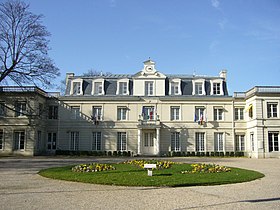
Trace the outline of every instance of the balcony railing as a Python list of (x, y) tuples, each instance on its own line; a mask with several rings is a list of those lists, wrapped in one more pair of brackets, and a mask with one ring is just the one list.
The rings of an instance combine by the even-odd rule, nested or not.
[(138, 125), (160, 125), (160, 120), (159, 115), (154, 115), (150, 118), (148, 117), (146, 118), (145, 116), (141, 115), (139, 115), (138, 121)]
[(0, 92), (28, 92), (37, 93), (46, 97), (59, 97), (60, 95), (60, 93), (58, 92), (46, 92), (43, 90), (35, 86), (0, 86)]

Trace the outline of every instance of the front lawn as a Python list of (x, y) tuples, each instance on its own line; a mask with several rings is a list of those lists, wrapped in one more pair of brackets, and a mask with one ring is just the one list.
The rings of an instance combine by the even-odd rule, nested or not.
[(96, 184), (116, 185), (127, 186), (158, 186), (156, 187), (165, 186), (173, 187), (186, 186), (213, 185), (230, 184), (250, 181), (264, 177), (264, 174), (254, 171), (237, 168), (231, 168), (226, 172), (206, 173), (202, 171), (194, 172), (192, 166), (189, 164), (173, 164), (168, 168), (153, 170), (153, 176), (147, 176), (147, 170), (134, 164), (120, 163), (118, 164), (109, 164), (116, 170), (111, 170), (92, 172), (76, 172), (72, 171), (73, 166), (60, 167), (41, 170), (39, 173), (42, 176), (54, 179)]

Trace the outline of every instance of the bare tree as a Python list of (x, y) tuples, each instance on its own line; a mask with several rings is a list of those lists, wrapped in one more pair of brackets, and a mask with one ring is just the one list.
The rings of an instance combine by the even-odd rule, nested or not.
[(96, 70), (92, 68), (93, 69), (89, 69), (86, 73), (84, 73), (81, 75), (85, 77), (98, 76), (106, 76), (112, 74), (109, 72), (103, 73), (102, 71)]
[(46, 29), (46, 27), (41, 24), (42, 15), (35, 15), (29, 11), (29, 5), (18, 0), (8, 0), (9, 1), (0, 4), (0, 84), (6, 82), (11, 82), (21, 86), (25, 84), (33, 84), (37, 86), (42, 86), (46, 87), (50, 85), (52, 80), (57, 76), (59, 76), (59, 70), (55, 65), (53, 61), (49, 58), (48, 54), (49, 46), (48, 48), (49, 41), (47, 38), (51, 35)]

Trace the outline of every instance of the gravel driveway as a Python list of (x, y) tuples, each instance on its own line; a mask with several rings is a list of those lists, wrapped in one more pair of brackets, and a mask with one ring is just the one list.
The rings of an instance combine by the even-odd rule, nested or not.
[(236, 158), (172, 158), (173, 161), (177, 161), (191, 163), (195, 162), (214, 163), (227, 166), (256, 170), (265, 174), (264, 178), (250, 182), (237, 184), (214, 186), (184, 187), (174, 188), (138, 187), (127, 187), (96, 185), (62, 181), (49, 179), (40, 176), (36, 173), (41, 169), (51, 167), (82, 163), (86, 163), (94, 161), (103, 162), (119, 162), (125, 160), (120, 158), (116, 159), (110, 158), (73, 158), (45, 157), (17, 158), (11, 157), (9, 158), (0, 158), (0, 209), (8, 210), (11, 209), (72, 209), (228, 209), (280, 209), (280, 159), (258, 159)]

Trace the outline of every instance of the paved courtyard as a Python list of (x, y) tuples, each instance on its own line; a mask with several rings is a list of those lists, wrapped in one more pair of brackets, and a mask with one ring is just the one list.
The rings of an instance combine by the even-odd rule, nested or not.
[(265, 159), (229, 158), (172, 158), (173, 161), (188, 162), (186, 163), (201, 162), (214, 163), (234, 167), (256, 170), (265, 174), (264, 178), (250, 182), (237, 184), (214, 186), (184, 187), (174, 188), (138, 187), (130, 187), (108, 186), (79, 183), (48, 179), (40, 176), (36, 173), (41, 169), (51, 167), (82, 163), (86, 163), (94, 161), (103, 162), (118, 162), (125, 159), (101, 158), (69, 158), (47, 157), (17, 158), (9, 157), (11, 158), (0, 158), (0, 209), (8, 210), (11, 209), (280, 209), (280, 159)]

